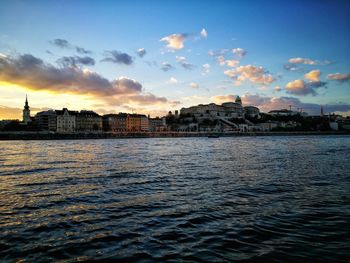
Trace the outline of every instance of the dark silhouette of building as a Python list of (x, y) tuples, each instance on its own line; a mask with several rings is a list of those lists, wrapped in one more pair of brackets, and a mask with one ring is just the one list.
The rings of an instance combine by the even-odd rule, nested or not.
[(57, 129), (57, 116), (56, 111), (52, 110), (47, 110), (49, 111), (44, 111), (40, 112), (35, 115), (35, 119), (40, 129), (40, 130), (49, 131), (56, 131)]
[(101, 131), (102, 129), (102, 118), (100, 115), (93, 111), (85, 110), (81, 110), (80, 112), (76, 114), (76, 126), (75, 130), (78, 131)]
[(26, 125), (32, 121), (30, 115), (30, 108), (28, 102), (27, 96), (26, 94), (26, 98), (25, 105), (23, 111), (23, 122), (22, 120), (23, 124), (25, 124)]

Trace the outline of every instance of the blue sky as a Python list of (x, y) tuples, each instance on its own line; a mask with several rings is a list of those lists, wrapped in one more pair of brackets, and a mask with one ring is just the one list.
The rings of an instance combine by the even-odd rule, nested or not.
[[(101, 113), (107, 112), (134, 111), (159, 115), (167, 111), (200, 103), (223, 102), (239, 95), (243, 97), (243, 103), (256, 105), (266, 111), (276, 107), (282, 107), (290, 101), (293, 105), (315, 111), (321, 104), (326, 105), (325, 110), (349, 113), (350, 107), (350, 2), (346, 1), (155, 1), (18, 1), (0, 1), (0, 53), (5, 64), (0, 65), (0, 117), (12, 109), (22, 107), (24, 94), (29, 93), (32, 108), (56, 107), (91, 108)], [(46, 79), (49, 65), (63, 71), (62, 67), (74, 67), (72, 76), (77, 78), (62, 81), (56, 78), (41, 85), (41, 77)], [(36, 71), (31, 68), (18, 74), (16, 66), (25, 53), (42, 60)], [(58, 61), (63, 57), (87, 57), (94, 59), (94, 64), (59, 65)], [(89, 82), (91, 78), (80, 82), (85, 75), (79, 75), (85, 69), (110, 82), (108, 87)], [(167, 47), (168, 41), (159, 41), (174, 34), (181, 38), (182, 48)], [(132, 62), (105, 60), (114, 51), (131, 57)], [(66, 40), (68, 45), (64, 47), (53, 44), (55, 39)], [(92, 51), (86, 54), (77, 54), (76, 46)], [(170, 64), (173, 68), (165, 72), (161, 68), (164, 62)], [(135, 51), (143, 47), (147, 52), (142, 58)], [(232, 52), (238, 48), (244, 51), (244, 55)], [(96, 85), (86, 90), (83, 85)], [(208, 35), (199, 35), (203, 28)], [(206, 72), (202, 65), (209, 65)], [(29, 61), (26, 65), (34, 61), (31, 56)]]

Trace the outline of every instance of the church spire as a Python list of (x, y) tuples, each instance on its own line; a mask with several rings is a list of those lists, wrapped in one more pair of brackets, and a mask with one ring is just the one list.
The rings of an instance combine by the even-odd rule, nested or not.
[(30, 113), (30, 108), (28, 102), (27, 95), (26, 93), (25, 107), (24, 105), (23, 114), (23, 123), (25, 124), (29, 124), (27, 123), (31, 122)]
[(28, 107), (29, 108), (27, 96), (27, 94), (26, 94), (25, 107), (26, 109)]

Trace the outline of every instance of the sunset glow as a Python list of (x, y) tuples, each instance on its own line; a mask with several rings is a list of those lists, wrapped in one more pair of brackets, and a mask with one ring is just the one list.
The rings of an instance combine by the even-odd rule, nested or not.
[[(156, 1), (135, 5), (123, 2), (108, 2), (97, 7), (97, 2), (82, 6), (81, 1), (48, 3), (44, 1), (27, 2), (23, 1), (3, 1), (0, 6), (0, 119), (20, 118), (25, 94), (29, 95), (33, 113), (42, 109), (68, 107), (76, 110), (89, 108), (101, 114), (109, 112), (136, 112), (160, 116), (169, 111), (197, 104), (215, 102), (218, 97), (231, 98), (236, 95), (247, 98), (243, 103), (248, 102), (267, 110), (273, 110), (271, 101), (282, 101), (278, 106), (285, 108), (291, 104), (295, 107), (309, 108), (309, 114), (318, 113), (321, 104), (327, 113), (338, 112), (346, 116), (350, 111), (350, 98), (349, 85), (350, 81), (349, 20), (349, 5), (341, 1), (312, 1), (302, 2), (250, 1), (249, 5), (242, 2), (222, 1), (215, 3), (204, 2), (199, 5), (194, 2), (163, 3)], [(276, 14), (284, 14), (283, 20)], [(181, 14), (181, 18), (170, 14)], [(133, 20), (128, 16), (132, 12)]]

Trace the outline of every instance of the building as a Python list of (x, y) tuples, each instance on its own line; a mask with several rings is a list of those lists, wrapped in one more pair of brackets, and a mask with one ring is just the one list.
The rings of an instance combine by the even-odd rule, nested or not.
[(148, 132), (149, 130), (149, 120), (147, 116), (140, 114), (136, 114), (121, 113), (117, 114), (108, 114), (103, 116), (103, 131), (120, 132)]
[(89, 131), (87, 132), (96, 131), (102, 131), (102, 117), (94, 111), (82, 110), (80, 112), (76, 114), (75, 119), (76, 124), (75, 125), (75, 131), (81, 132), (84, 131)]
[(235, 103), (242, 105), (242, 101), (240, 97), (238, 95), (235, 100)]
[(46, 131), (57, 131), (57, 116), (56, 111), (52, 110), (47, 110), (49, 111), (44, 111), (40, 112), (35, 115), (35, 119), (40, 129)]
[(27, 124), (31, 122), (30, 112), (30, 108), (28, 104), (27, 95), (26, 96), (25, 105), (23, 111), (23, 121), (22, 119), (23, 124), (27, 125)]
[(128, 114), (126, 113), (120, 113), (118, 114), (111, 114), (103, 115), (102, 119), (103, 121), (103, 129), (104, 131), (119, 132), (126, 132), (127, 130), (127, 120)]
[(268, 112), (268, 114), (275, 116), (294, 116), (300, 114), (299, 112), (285, 109), (280, 109), (282, 110), (273, 110)]
[(167, 129), (166, 122), (166, 118), (162, 117), (164, 118), (155, 117), (157, 118), (149, 118), (149, 131), (152, 132), (157, 132), (166, 131)]
[(75, 132), (76, 122), (76, 115), (79, 113), (76, 111), (70, 111), (66, 108), (61, 109), (63, 110), (55, 110), (55, 111), (57, 115), (57, 129), (56, 131), (60, 133), (68, 133)]
[(246, 106), (245, 105), (244, 110), (245, 117), (255, 118), (259, 118), (260, 116), (260, 112), (259, 108), (258, 108), (254, 106)]
[(209, 119), (213, 120), (214, 119), (225, 119), (240, 118), (244, 118), (244, 111), (242, 106), (240, 103), (232, 102), (227, 102), (220, 105), (213, 103), (207, 104), (205, 105), (201, 104), (197, 106), (193, 106), (188, 108), (181, 108), (180, 112), (182, 116), (194, 116), (198, 120)]
[(7, 126), (13, 124), (18, 124), (19, 126), (20, 121), (17, 119), (3, 119), (5, 120), (0, 120), (0, 130), (4, 130)]
[(149, 130), (149, 121), (147, 117), (147, 116), (140, 114), (128, 114), (127, 119), (127, 131), (134, 132), (148, 132)]

